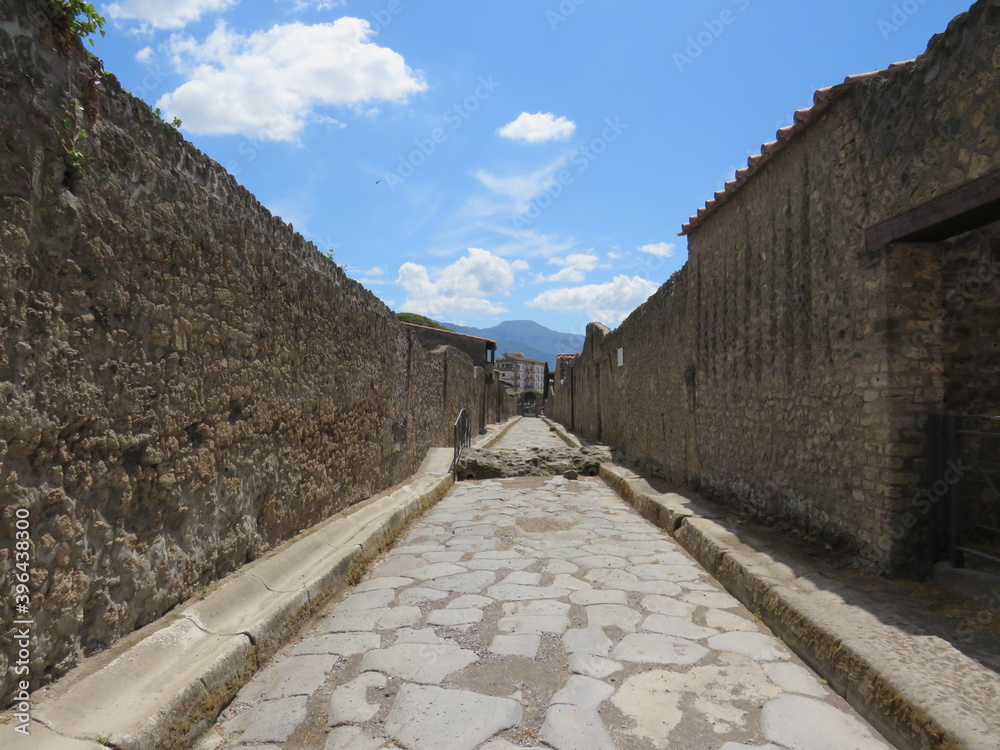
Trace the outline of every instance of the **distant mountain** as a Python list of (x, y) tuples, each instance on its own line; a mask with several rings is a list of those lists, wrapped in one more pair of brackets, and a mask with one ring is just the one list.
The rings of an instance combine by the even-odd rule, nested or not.
[(581, 352), (585, 341), (584, 335), (557, 332), (532, 321), (522, 320), (503, 322), (491, 328), (481, 329), (449, 323), (442, 324), (457, 332), (495, 340), (498, 346), (497, 354), (520, 352), (527, 357), (548, 362), (550, 370), (555, 370), (557, 355), (561, 353), (574, 353)]

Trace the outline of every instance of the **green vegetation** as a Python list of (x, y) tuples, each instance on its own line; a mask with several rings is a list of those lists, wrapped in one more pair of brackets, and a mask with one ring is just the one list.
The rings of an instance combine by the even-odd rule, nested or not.
[(448, 328), (440, 323), (422, 315), (405, 312), (396, 312), (397, 318), (403, 322), (447, 331), (453, 330)]
[(85, 158), (79, 147), (81, 140), (90, 136), (83, 126), (85, 118), (84, 105), (77, 99), (72, 99), (70, 104), (67, 108), (63, 123), (64, 128), (68, 131), (67, 136), (59, 139), (67, 155), (68, 167), (74, 171), (79, 171), (83, 166)]
[(93, 4), (79, 0), (49, 0), (54, 20), (63, 32), (72, 34), (93, 44), (93, 38), (88, 38), (95, 33), (105, 36), (104, 26), (107, 20), (99, 14)]

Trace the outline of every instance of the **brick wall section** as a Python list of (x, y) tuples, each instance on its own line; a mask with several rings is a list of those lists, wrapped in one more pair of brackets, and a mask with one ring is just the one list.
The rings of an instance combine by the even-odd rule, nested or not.
[[(451, 445), (453, 420), (463, 406), (478, 416), (484, 402), (482, 370), (454, 348), (427, 352), (383, 304), (269, 212), (218, 165), (200, 153), (110, 79), (93, 95), (88, 83), (94, 62), (80, 45), (55, 38), (37, 4), (0, 0), (0, 272), (0, 587), (0, 693), (9, 695), (15, 508), (28, 508), (31, 526), (32, 688), (51, 681), (89, 654), (161, 615), (200, 589), (324, 518), (409, 476), (432, 445)], [(100, 116), (83, 145), (87, 165), (69, 177), (61, 139), (68, 89)]]
[[(938, 318), (958, 275), (977, 265), (998, 231), (995, 225), (946, 244), (898, 244), (866, 252), (864, 231), (1000, 167), (1000, 1), (979, 1), (932, 42), (918, 61), (854, 84), (691, 232), (687, 265), (613, 332), (591, 325), (585, 349), (556, 393), (553, 416), (593, 438), (621, 446), (652, 472), (850, 548), (880, 572), (914, 572), (925, 562), (926, 517), (911, 513), (913, 495), (927, 479), (925, 414), (945, 408), (945, 388), (957, 400), (959, 381), (985, 380), (965, 402), (994, 411), (1000, 407), (995, 381), (996, 285), (985, 285), (959, 321)], [(625, 366), (618, 367), (617, 349), (624, 348)], [(956, 335), (962, 325), (976, 333)]]

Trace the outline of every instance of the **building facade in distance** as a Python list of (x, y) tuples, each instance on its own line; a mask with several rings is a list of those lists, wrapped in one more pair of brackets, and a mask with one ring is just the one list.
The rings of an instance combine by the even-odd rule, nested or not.
[(542, 361), (526, 357), (521, 352), (503, 353), (496, 361), (496, 368), (500, 379), (512, 385), (515, 391), (534, 391), (540, 394), (544, 392), (545, 367), (546, 363)]

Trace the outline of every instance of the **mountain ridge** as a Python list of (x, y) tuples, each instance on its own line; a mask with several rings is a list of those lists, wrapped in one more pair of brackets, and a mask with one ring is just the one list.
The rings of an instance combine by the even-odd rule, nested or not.
[(526, 320), (513, 320), (502, 322), (490, 328), (478, 328), (445, 322), (441, 323), (457, 332), (489, 339), (497, 342), (497, 354), (519, 352), (527, 357), (548, 362), (550, 370), (554, 371), (558, 354), (581, 352), (585, 341), (584, 335), (554, 331), (534, 321)]

